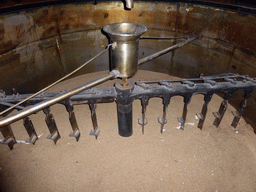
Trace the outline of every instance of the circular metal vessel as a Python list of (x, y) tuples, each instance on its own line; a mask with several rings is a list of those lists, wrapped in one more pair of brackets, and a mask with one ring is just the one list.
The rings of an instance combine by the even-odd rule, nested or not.
[[(136, 1), (132, 10), (126, 10), (122, 1), (99, 1), (89, 2), (79, 1), (68, 3), (61, 1), (48, 1), (2, 8), (0, 18), (0, 88), (10, 94), (13, 87), (20, 93), (30, 93), (38, 91), (78, 67), (108, 46), (108, 39), (102, 28), (113, 23), (137, 23), (147, 27), (147, 31), (141, 37), (137, 59), (143, 58), (192, 36), (200, 34), (200, 39), (138, 67), (121, 66), (123, 77), (129, 77), (138, 72), (133, 78), (142, 79), (165, 78), (169, 75), (181, 78), (198, 77), (202, 72), (206, 75), (213, 75), (228, 72), (243, 74), (256, 78), (256, 35), (256, 14), (255, 7), (245, 5), (236, 1), (223, 2), (209, 1), (157, 1)], [(48, 134), (43, 112), (31, 116), (42, 137), (35, 146), (19, 145), (12, 152), (5, 146), (1, 146), (1, 158), (0, 172), (3, 190), (35, 190), (40, 191), (86, 189), (90, 191), (172, 191), (200, 190), (253, 191), (255, 187), (255, 136), (248, 123), (256, 130), (256, 96), (254, 92), (247, 105), (244, 115), (246, 122), (242, 121), (236, 130), (230, 128), (231, 116), (225, 116), (224, 125), (217, 129), (212, 126), (213, 116), (206, 120), (206, 129), (199, 130), (191, 124), (197, 124), (194, 113), (188, 114), (188, 128), (183, 131), (174, 128), (179, 124), (173, 124), (181, 113), (180, 104), (184, 101), (180, 98), (173, 99), (167, 114), (169, 128), (160, 135), (157, 121), (162, 109), (161, 100), (156, 100), (151, 103), (147, 112), (149, 123), (145, 128), (145, 134), (141, 135), (140, 129), (134, 124), (134, 137), (121, 138), (112, 128), (117, 126), (116, 108), (112, 105), (98, 106), (100, 137), (96, 140), (88, 136), (91, 126), (89, 109), (79, 106), (75, 107), (78, 123), (81, 127), (81, 140), (77, 144), (73, 139), (68, 137), (70, 130), (68, 118), (62, 106), (53, 107), (52, 112), (60, 129), (62, 138), (56, 147), (44, 137)], [(102, 75), (109, 70), (109, 55), (105, 54), (87, 66), (66, 82), (53, 91), (70, 89)], [(203, 97), (191, 101), (189, 111), (196, 110), (203, 100)], [(239, 92), (231, 101), (232, 105), (238, 109), (242, 96)], [(140, 102), (133, 105), (135, 113), (133, 117), (141, 117)], [(26, 138), (16, 123), (13, 130), (22, 138)], [(218, 106), (209, 105), (209, 111), (216, 111)], [(223, 100), (217, 97), (218, 104)], [(146, 30), (142, 27), (139, 34)], [(108, 31), (110, 35), (114, 31)], [(120, 38), (126, 38), (124, 34)]]

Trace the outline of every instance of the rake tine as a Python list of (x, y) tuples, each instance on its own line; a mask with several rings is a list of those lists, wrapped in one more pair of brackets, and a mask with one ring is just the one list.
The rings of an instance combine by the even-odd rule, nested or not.
[(219, 125), (223, 118), (228, 106), (228, 101), (231, 97), (234, 92), (234, 90), (231, 91), (227, 93), (226, 92), (225, 98), (222, 102), (218, 111), (219, 112), (213, 112), (213, 114), (215, 117), (215, 119), (213, 125), (214, 125), (218, 128)]
[(78, 141), (79, 141), (80, 136), (80, 132), (78, 126), (75, 115), (74, 110), (73, 104), (71, 102), (70, 98), (66, 100), (65, 99), (64, 104), (65, 106), (67, 111), (69, 114), (69, 120), (73, 131), (68, 135), (71, 137), (75, 137), (77, 142)]
[[(35, 143), (38, 138), (38, 137), (35, 130), (32, 122), (29, 117), (24, 117), (23, 120), (23, 124), (29, 136), (29, 140), (28, 138), (27, 142), (35, 144)], [(6, 102), (1, 102), (0, 104), (11, 107), (13, 106), (13, 104)], [(16, 106), (15, 108), (19, 110), (21, 110), (25, 108), (26, 107), (20, 106)], [(17, 95), (16, 89), (14, 87), (12, 90), (15, 95)]]
[(232, 95), (235, 91), (233, 90), (228, 92), (225, 95), (225, 97), (221, 104), (219, 109), (218, 112), (213, 112), (213, 114), (215, 117), (215, 119), (213, 125), (214, 125), (218, 128), (219, 125), (223, 118), (228, 106), (228, 102)]
[(240, 107), (239, 111), (231, 111), (234, 116), (234, 118), (231, 125), (232, 126), (235, 128), (236, 128), (240, 119), (244, 112), (244, 110), (247, 104), (247, 99), (245, 99), (240, 103), (241, 109)]
[(148, 121), (147, 122), (147, 118), (145, 118), (146, 108), (148, 104), (149, 100), (149, 99), (148, 97), (144, 97), (141, 99), (142, 111), (142, 118), (139, 118), (138, 121), (138, 125), (139, 123), (142, 127), (142, 132), (144, 135), (144, 126), (147, 125)]
[(199, 127), (202, 131), (202, 129), (206, 116), (209, 102), (210, 102), (213, 95), (213, 92), (208, 92), (204, 97), (204, 101), (205, 101), (202, 108), (201, 113), (197, 114), (197, 117), (199, 118), (198, 129)]
[(33, 124), (29, 117), (25, 117), (24, 119), (23, 117), (23, 124), (29, 136), (29, 139), (26, 141), (32, 143), (32, 144), (36, 144), (35, 143), (38, 139), (38, 137), (33, 125)]
[(1, 128), (1, 132), (4, 137), (4, 139), (1, 143), (1, 144), (5, 144), (9, 146), (7, 147), (11, 148), (9, 149), (12, 150), (14, 145), (15, 144), (17, 143), (12, 131), (11, 127), (12, 126), (9, 125), (5, 126)]
[(159, 132), (163, 133), (164, 126), (167, 122), (166, 115), (167, 109), (170, 102), (171, 97), (169, 95), (165, 95), (164, 97), (163, 95), (163, 115), (161, 119), (159, 116), (158, 121), (161, 125), (161, 131)]
[(182, 117), (178, 117), (178, 121), (180, 122), (180, 129), (184, 130), (184, 126), (186, 121), (187, 112), (188, 104), (190, 103), (192, 95), (190, 94), (188, 94), (184, 96), (184, 105), (182, 115)]
[(43, 110), (43, 111), (46, 115), (45, 121), (47, 125), (50, 132), (50, 134), (46, 137), (49, 139), (53, 140), (56, 146), (57, 141), (61, 138), (58, 130), (53, 116), (50, 112), (50, 108), (48, 107), (44, 109)]
[(97, 140), (98, 134), (99, 136), (100, 130), (98, 128), (96, 113), (96, 104), (94, 103), (89, 103), (89, 107), (91, 111), (91, 116), (93, 127), (93, 128), (90, 133), (89, 135), (94, 135)]
[(219, 125), (221, 121), (222, 120), (225, 113), (227, 109), (227, 99), (226, 99), (224, 100), (223, 100), (218, 111), (219, 112), (213, 112), (214, 117), (215, 115), (215, 120), (213, 124), (214, 125), (218, 128)]
[(167, 107), (165, 104), (163, 107), (163, 116), (160, 118), (159, 116), (158, 121), (161, 125), (161, 129), (160, 132), (163, 133), (164, 126), (167, 122), (166, 115)]
[(234, 116), (234, 118), (231, 125), (232, 126), (235, 128), (237, 127), (238, 123), (244, 112), (244, 110), (247, 104), (247, 100), (249, 99), (251, 95), (253, 90), (248, 90), (244, 92), (244, 99), (242, 102), (241, 100), (240, 107), (239, 111), (232, 111), (232, 113)]

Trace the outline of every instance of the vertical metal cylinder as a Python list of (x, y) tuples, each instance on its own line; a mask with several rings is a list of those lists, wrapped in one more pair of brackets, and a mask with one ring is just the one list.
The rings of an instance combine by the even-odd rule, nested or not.
[(114, 23), (104, 27), (103, 30), (107, 33), (110, 38), (111, 43), (116, 43), (110, 50), (110, 60), (111, 64), (110, 66), (110, 70), (115, 69), (119, 71), (120, 72), (120, 76), (118, 77), (130, 77), (136, 74), (137, 70), (138, 62), (139, 40), (141, 35), (146, 32), (147, 28), (143, 25), (132, 23)]
[(132, 103), (131, 103), (127, 105), (117, 104), (118, 123), (118, 131), (120, 136), (127, 137), (131, 136), (133, 132), (132, 125)]
[(124, 137), (128, 137), (132, 135), (133, 131), (132, 124), (133, 126), (132, 111), (132, 104), (133, 100), (132, 97), (130, 97), (133, 91), (134, 87), (134, 86), (133, 82), (129, 81), (125, 80), (127, 81), (122, 81), (118, 82), (115, 84), (115, 88), (117, 93), (116, 104), (117, 102), (117, 111), (118, 125), (118, 129), (119, 135)]
[(139, 48), (138, 47), (139, 43), (138, 39), (137, 41), (123, 42), (118, 42), (117, 46), (115, 48), (111, 48), (110, 56), (111, 58), (111, 69), (109, 70), (115, 69), (119, 71), (120, 73), (120, 77), (130, 77), (136, 74), (137, 70), (138, 62), (138, 52)]

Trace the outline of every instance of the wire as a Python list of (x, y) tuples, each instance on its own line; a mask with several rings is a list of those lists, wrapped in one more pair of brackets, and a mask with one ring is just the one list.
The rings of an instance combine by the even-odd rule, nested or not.
[(91, 62), (101, 55), (107, 51), (110, 47), (111, 46), (115, 47), (116, 45), (116, 43), (112, 43), (114, 44), (109, 44), (106, 48), (95, 56), (93, 57), (89, 60), (73, 71), (66, 75), (60, 79), (56, 81), (48, 86), (42, 89), (36, 93), (32, 95), (18, 103), (8, 108), (0, 113), (0, 117), (1, 116), (7, 112), (13, 109), (23, 103), (36, 96), (52, 87), (60, 82), (64, 80), (78, 71)]

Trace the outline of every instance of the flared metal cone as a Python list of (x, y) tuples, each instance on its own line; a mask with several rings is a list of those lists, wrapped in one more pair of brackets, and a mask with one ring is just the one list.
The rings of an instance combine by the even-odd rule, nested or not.
[(114, 23), (104, 27), (103, 30), (107, 33), (110, 38), (111, 43), (116, 42), (117, 44), (115, 47), (111, 48), (110, 52), (111, 58), (111, 69), (109, 70), (117, 69), (120, 73), (120, 77), (130, 77), (134, 75), (137, 71), (138, 62), (139, 40), (141, 35), (146, 32), (147, 28), (143, 25), (138, 24), (134, 23)]

